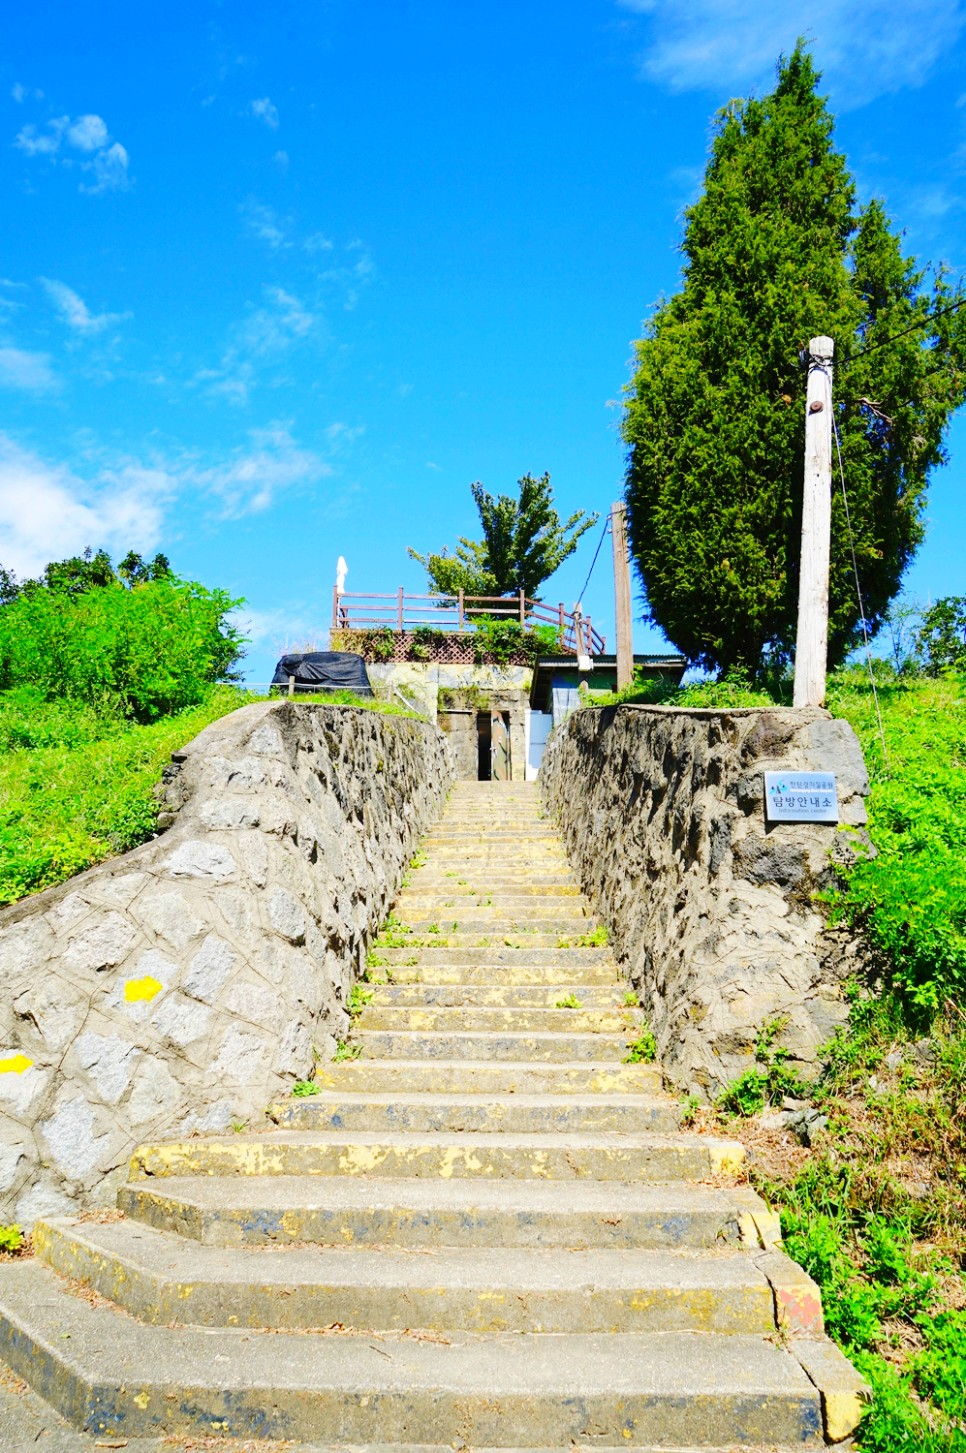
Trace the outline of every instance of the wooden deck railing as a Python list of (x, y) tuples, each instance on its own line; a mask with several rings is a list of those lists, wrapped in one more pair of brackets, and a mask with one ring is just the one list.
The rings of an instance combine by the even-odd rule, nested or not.
[(332, 629), (371, 630), (386, 629), (398, 633), (409, 633), (419, 626), (429, 626), (446, 633), (473, 632), (475, 616), (514, 619), (524, 628), (549, 625), (557, 628), (560, 651), (569, 654), (602, 655), (606, 648), (605, 638), (594, 629), (590, 615), (581, 617), (565, 611), (563, 603), (555, 607), (527, 597), (522, 590), (517, 596), (470, 596), (461, 591), (454, 596), (407, 594), (401, 586), (395, 593), (368, 594), (333, 591)]

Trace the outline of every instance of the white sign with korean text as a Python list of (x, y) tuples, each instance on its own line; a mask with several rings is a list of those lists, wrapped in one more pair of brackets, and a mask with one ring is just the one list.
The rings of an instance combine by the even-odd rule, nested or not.
[(838, 809), (836, 779), (834, 774), (802, 771), (798, 772), (765, 772), (766, 821), (785, 821), (838, 823)]

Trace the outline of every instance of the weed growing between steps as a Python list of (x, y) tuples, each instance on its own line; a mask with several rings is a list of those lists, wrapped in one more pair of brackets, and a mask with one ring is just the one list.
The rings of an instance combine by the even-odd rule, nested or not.
[(26, 1239), (19, 1224), (0, 1224), (0, 1256), (15, 1256), (23, 1253), (26, 1243)]

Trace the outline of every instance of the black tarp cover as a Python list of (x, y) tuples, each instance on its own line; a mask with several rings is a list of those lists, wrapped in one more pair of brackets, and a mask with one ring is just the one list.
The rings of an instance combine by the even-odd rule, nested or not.
[(357, 654), (345, 652), (318, 652), (285, 655), (277, 663), (271, 685), (288, 686), (290, 676), (295, 678), (296, 690), (350, 690), (358, 695), (369, 696), (373, 694), (363, 658)]

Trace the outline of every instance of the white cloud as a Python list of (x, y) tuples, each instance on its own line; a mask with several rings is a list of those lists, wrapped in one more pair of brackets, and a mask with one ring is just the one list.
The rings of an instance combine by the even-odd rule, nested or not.
[(277, 108), (267, 96), (252, 101), (250, 110), (253, 116), (262, 121), (271, 129), (277, 129), (279, 125), (279, 114)]
[(258, 202), (254, 199), (249, 199), (241, 208), (249, 234), (268, 245), (273, 251), (292, 245), (287, 239), (287, 229), (290, 219), (281, 219), (272, 207)]
[(800, 33), (815, 41), (813, 54), (840, 109), (863, 105), (877, 96), (922, 83), (962, 29), (964, 17), (959, 0), (908, 0), (900, 7), (892, 0), (827, 0), (823, 8), (804, 14), (799, 8), (775, 5), (771, 0), (617, 0), (623, 8), (647, 17), (648, 43), (640, 56), (641, 74), (675, 92), (702, 89), (723, 92), (768, 86), (778, 55), (790, 51)]
[(274, 154), (273, 159), (283, 173), (286, 171), (290, 162), (290, 158), (288, 154), (284, 149), (280, 149)]
[(222, 397), (235, 404), (246, 404), (257, 379), (257, 368), (280, 358), (293, 346), (306, 340), (312, 332), (321, 333), (321, 317), (301, 302), (297, 296), (277, 286), (264, 287), (262, 305), (252, 307), (246, 317), (233, 329), (229, 344), (222, 356), (219, 368), (202, 370), (196, 376), (196, 381), (206, 386), (209, 393)]
[(346, 252), (357, 255), (353, 262), (327, 269), (320, 274), (320, 278), (324, 281), (336, 283), (344, 289), (343, 306), (347, 312), (353, 310), (357, 304), (362, 288), (372, 280), (376, 273), (375, 265), (366, 245), (361, 239), (354, 239), (347, 245)]
[(166, 479), (160, 493), (157, 480), (139, 477), (136, 471), (125, 471), (99, 479), (94, 485), (84, 481), (65, 466), (51, 464), (0, 433), (0, 536), (3, 540), (2, 564), (22, 577), (36, 575), (48, 561), (79, 552), (87, 546), (149, 550), (160, 542), (163, 494), (169, 488)]
[(106, 125), (101, 117), (95, 114), (87, 114), (78, 118), (67, 130), (67, 140), (71, 145), (84, 152), (92, 152), (108, 146), (109, 136)]
[(16, 82), (11, 88), (11, 96), (14, 101), (19, 104), (23, 103), (26, 99), (43, 99), (44, 95), (43, 91), (38, 89), (32, 88)]
[(29, 156), (44, 155), (52, 155), (59, 151), (63, 135), (70, 123), (69, 116), (55, 118), (48, 122), (46, 131), (41, 131), (33, 124), (24, 125), (15, 139), (15, 146)]
[(127, 151), (120, 143), (115, 142), (108, 147), (96, 153), (90, 163), (84, 164), (86, 169), (93, 173), (94, 179), (93, 184), (82, 184), (80, 190), (89, 194), (95, 195), (112, 190), (125, 190), (129, 184), (128, 168), (129, 160)]
[(51, 369), (49, 356), (43, 353), (29, 352), (12, 347), (0, 347), (0, 387), (36, 393), (49, 392), (57, 387), (57, 381)]
[(297, 446), (287, 423), (277, 422), (267, 428), (249, 431), (247, 444), (238, 448), (226, 459), (213, 466), (189, 469), (184, 477), (219, 498), (224, 516), (234, 518), (251, 513), (260, 513), (270, 506), (279, 491), (312, 483), (333, 473), (331, 467), (318, 454)]
[[(112, 190), (124, 190), (129, 184), (129, 159), (127, 151), (121, 143), (112, 141), (106, 124), (100, 116), (89, 112), (73, 120), (68, 116), (55, 117), (47, 122), (44, 130), (33, 124), (24, 125), (13, 144), (28, 157), (44, 156), (57, 159), (62, 166), (76, 166), (92, 177), (92, 181), (80, 183), (79, 189), (87, 194), (96, 195)], [(69, 155), (70, 150), (80, 154), (81, 159)]]
[(306, 251), (312, 254), (323, 251), (333, 251), (333, 242), (320, 232), (316, 232), (308, 236), (305, 240), (303, 245)]
[(98, 333), (115, 323), (121, 321), (129, 315), (112, 313), (92, 314), (83, 300), (77, 293), (65, 284), (59, 281), (42, 277), (40, 280), (65, 323), (75, 331), (86, 334)]
[(287, 422), (275, 422), (267, 428), (249, 431), (244, 442), (220, 459), (212, 460), (184, 450), (143, 460), (110, 454), (91, 446), (77, 467), (49, 461), (0, 431), (0, 562), (21, 577), (34, 575), (49, 561), (80, 552), (87, 546), (115, 551), (133, 548), (143, 552), (157, 548), (163, 539), (167, 513), (181, 495), (195, 500), (206, 495), (218, 518), (236, 518), (268, 509), (281, 491), (308, 487), (333, 473), (331, 467), (319, 454), (298, 445)]

